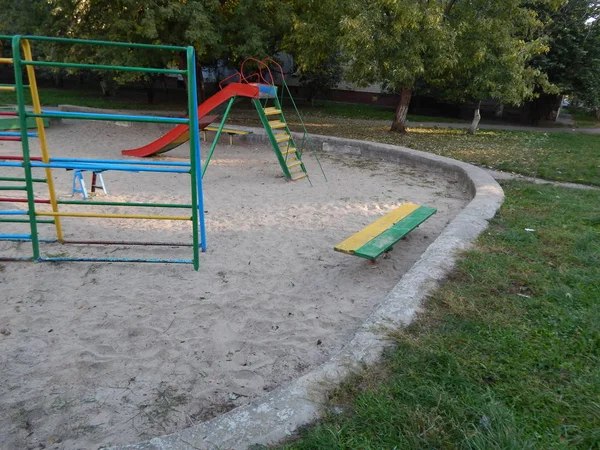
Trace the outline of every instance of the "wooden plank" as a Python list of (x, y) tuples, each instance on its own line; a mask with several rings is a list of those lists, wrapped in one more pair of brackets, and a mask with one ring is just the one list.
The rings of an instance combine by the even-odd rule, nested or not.
[(334, 250), (346, 253), (353, 254), (357, 250), (401, 220), (419, 208), (419, 206), (411, 203), (406, 203), (377, 220), (366, 227), (362, 230), (356, 233), (341, 243), (334, 247)]
[(421, 206), (416, 210), (399, 222), (394, 225), (354, 252), (354, 255), (373, 260), (389, 249), (401, 239), (434, 214), (437, 209)]
[[(252, 133), (249, 131), (244, 131), (240, 130), (228, 129), (225, 128), (221, 131), (230, 134), (246, 135)], [(209, 131), (217, 131), (219, 127), (213, 127), (212, 126), (204, 128)]]

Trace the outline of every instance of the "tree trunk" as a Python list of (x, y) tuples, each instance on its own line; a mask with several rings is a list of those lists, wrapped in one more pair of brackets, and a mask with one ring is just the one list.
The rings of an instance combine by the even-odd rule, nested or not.
[(406, 126), (406, 120), (412, 93), (411, 89), (403, 87), (401, 91), (400, 98), (400, 102), (396, 110), (393, 122), (390, 131), (402, 133), (407, 133)]
[(204, 79), (202, 70), (202, 66), (198, 61), (197, 64), (196, 69), (196, 74), (198, 86), (198, 94), (199, 98), (197, 102), (202, 103), (206, 100), (206, 92)]
[(504, 113), (504, 106), (506, 106), (502, 103), (498, 103), (495, 110), (495, 117), (500, 118), (502, 118)]
[(473, 119), (470, 127), (467, 132), (467, 134), (471, 135), (475, 135), (480, 121), (481, 119), (480, 111), (481, 101), (479, 101), (476, 108), (474, 112)]
[(600, 109), (597, 109), (596, 112), (595, 111), (597, 121), (600, 122)]

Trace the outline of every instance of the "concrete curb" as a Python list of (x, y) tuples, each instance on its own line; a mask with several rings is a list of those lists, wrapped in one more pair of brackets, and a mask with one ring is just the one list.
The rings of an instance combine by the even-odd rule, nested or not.
[[(184, 430), (136, 444), (113, 448), (113, 450), (204, 450), (245, 449), (252, 445), (266, 445), (275, 443), (293, 434), (301, 427), (319, 418), (325, 404), (327, 391), (364, 366), (378, 362), (388, 344), (386, 330), (409, 324), (420, 309), (423, 301), (439, 284), (453, 267), (459, 252), (469, 247), (484, 230), (503, 202), (504, 194), (498, 183), (482, 169), (444, 157), (396, 146), (324, 136), (312, 136), (313, 142), (320, 151), (381, 159), (400, 164), (420, 167), (453, 177), (466, 187), (473, 199), (455, 218), (426, 250), (415, 264), (401, 279), (378, 308), (357, 331), (353, 339), (337, 354), (324, 364), (292, 382), (227, 413)], [(266, 142), (264, 130), (239, 126), (252, 132), (243, 139), (252, 142)]]

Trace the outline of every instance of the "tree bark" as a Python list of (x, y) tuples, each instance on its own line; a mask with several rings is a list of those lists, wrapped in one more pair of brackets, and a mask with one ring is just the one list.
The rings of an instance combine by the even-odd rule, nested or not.
[(475, 135), (480, 121), (481, 119), (480, 111), (481, 101), (479, 101), (475, 110), (474, 113), (473, 119), (470, 127), (467, 132), (467, 134), (471, 135)]
[(407, 133), (406, 126), (406, 120), (412, 93), (411, 89), (403, 87), (400, 94), (400, 101), (395, 113), (394, 119), (390, 130), (391, 132)]
[(597, 121), (600, 122), (600, 109), (597, 109), (596, 112), (595, 111)]
[(206, 92), (204, 79), (202, 70), (202, 66), (198, 61), (197, 64), (196, 68), (197, 66), (196, 74), (198, 85), (199, 103), (203, 103), (206, 99)]

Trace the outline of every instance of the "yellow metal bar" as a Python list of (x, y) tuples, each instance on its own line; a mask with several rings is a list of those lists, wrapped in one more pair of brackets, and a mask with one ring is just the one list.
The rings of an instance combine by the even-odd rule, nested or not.
[(113, 218), (136, 219), (163, 220), (191, 220), (191, 216), (172, 216), (150, 215), (121, 214), (84, 213), (67, 212), (36, 212), (36, 216), (66, 217), (76, 217), (99, 218)]
[(13, 64), (13, 59), (11, 58), (0, 58), (0, 64)]
[(16, 90), (17, 89), (13, 86), (0, 86), (0, 93), (1, 91), (8, 92), (15, 92)]
[[(33, 110), (35, 114), (41, 114), (41, 104), (36, 80), (34, 66), (26, 66), (32, 100)], [(36, 118), (36, 124), (38, 132), (38, 137), (40, 144), (43, 162), (48, 163), (50, 161), (44, 125), (42, 118)], [(51, 168), (45, 168), (46, 177), (50, 200), (53, 212), (58, 213), (58, 205), (55, 190), (54, 181)], [(25, 39), (21, 41), (25, 59), (31, 61), (33, 60), (31, 48), (29, 41)], [(55, 227), (57, 235), (57, 240), (62, 243), (63, 239), (62, 225), (59, 217), (55, 218)]]
[(410, 203), (406, 203), (377, 220), (366, 227), (362, 230), (356, 233), (335, 247), (336, 250), (346, 253), (351, 253), (367, 243), (416, 210), (420, 206)]

